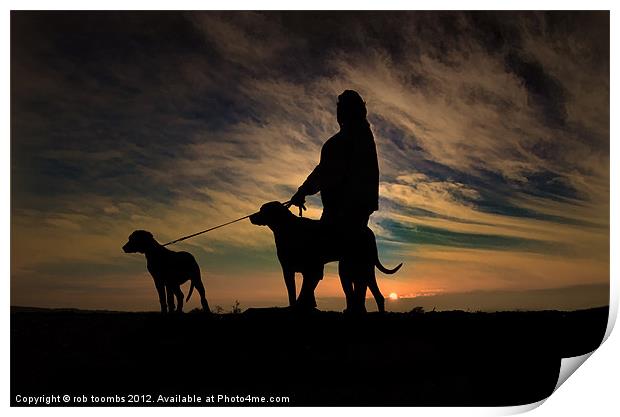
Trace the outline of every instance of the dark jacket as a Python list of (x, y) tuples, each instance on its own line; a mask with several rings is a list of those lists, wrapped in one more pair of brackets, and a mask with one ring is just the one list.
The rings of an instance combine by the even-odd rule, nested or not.
[(373, 136), (367, 121), (353, 127), (343, 128), (323, 145), (321, 152), (320, 162), (299, 189), (305, 195), (311, 195), (320, 191), (323, 205), (323, 218), (367, 217), (378, 208), (379, 172), (376, 147)]

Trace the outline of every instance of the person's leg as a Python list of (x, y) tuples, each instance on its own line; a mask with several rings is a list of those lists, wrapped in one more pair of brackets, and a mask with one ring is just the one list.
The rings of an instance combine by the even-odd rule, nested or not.
[(343, 259), (347, 272), (353, 285), (353, 289), (350, 308), (352, 312), (362, 313), (366, 312), (365, 303), (366, 292), (371, 273), (374, 273), (374, 261), (368, 256), (367, 245), (367, 231), (368, 215), (353, 215), (346, 218), (343, 224), (343, 236), (345, 236), (345, 245)]
[(346, 249), (348, 246), (348, 239), (346, 239), (346, 233), (347, 229), (342, 218), (334, 214), (334, 211), (324, 210), (320, 219), (323, 251), (326, 255), (326, 259), (338, 260), (338, 271), (346, 302), (345, 312), (349, 311), (353, 305), (353, 278), (351, 262), (347, 262)]
[(342, 286), (345, 294), (347, 307), (345, 311), (354, 312), (365, 312), (365, 302), (366, 290), (371, 276), (374, 272), (374, 254), (368, 251), (367, 236), (368, 230), (367, 226), (370, 214), (357, 213), (342, 215), (336, 215), (332, 212), (324, 211), (320, 221), (324, 224), (328, 245), (334, 246), (339, 259), (339, 273)]
[(354, 303), (353, 312), (358, 313), (366, 313), (367, 311), (365, 306), (365, 302), (367, 289), (367, 284), (364, 278), (360, 276), (354, 285), (354, 292), (353, 297)]

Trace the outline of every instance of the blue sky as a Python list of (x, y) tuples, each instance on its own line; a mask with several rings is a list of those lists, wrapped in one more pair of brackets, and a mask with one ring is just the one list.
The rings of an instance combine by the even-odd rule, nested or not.
[[(394, 292), (403, 298), (475, 291), (532, 291), (535, 295), (577, 286), (600, 286), (599, 298), (587, 293), (592, 305), (599, 305), (609, 280), (609, 14), (596, 12), (515, 13), (389, 12), (184, 13), (180, 12), (12, 12), (11, 23), (12, 304), (127, 309), (157, 309), (156, 296), (142, 258), (121, 253), (120, 248), (133, 229), (148, 229), (162, 242), (256, 211), (265, 201), (287, 200), (317, 163), (321, 145), (338, 130), (334, 111), (338, 93), (355, 88), (365, 100), (377, 145), (381, 173), (380, 210), (370, 218), (385, 264), (406, 263), (396, 278), (380, 277), (379, 284), (385, 295)], [(285, 304), (286, 297), (269, 230), (243, 222), (176, 246), (195, 254), (202, 268), (208, 296), (216, 304), (228, 305), (238, 298), (244, 306)], [(333, 264), (317, 293), (321, 300), (342, 297)], [(310, 198), (308, 216), (320, 217), (320, 198)]]

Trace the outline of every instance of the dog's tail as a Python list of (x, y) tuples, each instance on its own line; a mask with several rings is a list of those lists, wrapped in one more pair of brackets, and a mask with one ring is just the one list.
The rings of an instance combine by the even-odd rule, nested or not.
[(377, 245), (375, 236), (371, 229), (367, 228), (367, 230), (371, 237), (370, 241), (374, 247), (375, 261), (375, 265), (379, 271), (385, 274), (394, 274), (402, 267), (403, 263), (398, 264), (395, 268), (391, 269), (386, 268), (381, 262), (379, 258)]
[(190, 289), (185, 301), (187, 303), (189, 300), (193, 292), (194, 288), (194, 283), (192, 279), (190, 286)]
[(391, 269), (389, 269), (382, 265), (380, 261), (377, 256), (376, 265), (374, 266), (376, 266), (378, 270), (385, 274), (393, 274), (395, 273), (402, 267), (403, 263), (398, 264), (395, 268)]

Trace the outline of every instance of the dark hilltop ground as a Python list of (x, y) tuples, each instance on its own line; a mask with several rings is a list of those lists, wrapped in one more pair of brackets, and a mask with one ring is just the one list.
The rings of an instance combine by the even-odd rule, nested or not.
[[(481, 313), (453, 312), (371, 313), (363, 317), (352, 317), (334, 312), (295, 313), (281, 308), (248, 310), (238, 314), (207, 315), (200, 313), (164, 316), (157, 313), (135, 313), (37, 309), (13, 307), (11, 313), (11, 405), (17, 405), (16, 396), (60, 395), (110, 397), (125, 399), (122, 403), (95, 403), (88, 401), (87, 405), (171, 405), (157, 400), (160, 394), (177, 401), (173, 405), (395, 406), (505, 406), (531, 403), (550, 396), (557, 382), (561, 358), (585, 354), (598, 347), (604, 335), (608, 314), (608, 307), (571, 312), (554, 311)], [(209, 396), (218, 394), (230, 396), (289, 396), (287, 403), (226, 402), (205, 402)], [(177, 396), (200, 395), (202, 403), (185, 403)], [(139, 395), (139, 403), (129, 403), (130, 395)]]

